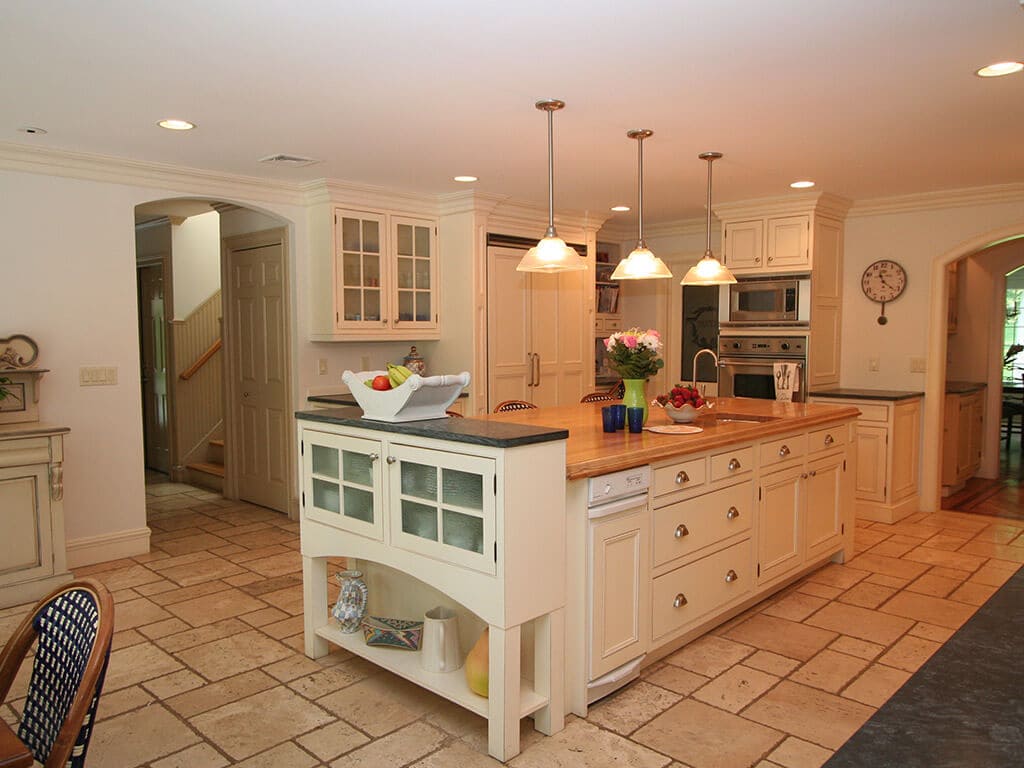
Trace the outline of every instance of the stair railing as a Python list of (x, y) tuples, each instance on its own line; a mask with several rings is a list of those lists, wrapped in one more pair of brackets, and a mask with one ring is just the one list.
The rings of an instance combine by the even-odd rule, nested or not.
[(212, 356), (222, 348), (222, 338), (218, 338), (193, 364), (179, 375), (180, 380), (187, 381), (193, 377), (212, 357)]

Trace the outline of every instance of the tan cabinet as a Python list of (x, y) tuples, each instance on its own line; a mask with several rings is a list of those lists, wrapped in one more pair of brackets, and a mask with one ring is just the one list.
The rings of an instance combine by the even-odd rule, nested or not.
[(725, 263), (735, 273), (768, 273), (776, 271), (808, 271), (811, 265), (810, 244), (810, 214), (801, 214), (793, 216), (773, 216), (742, 221), (731, 221), (723, 224), (723, 251)]
[(764, 475), (759, 488), (758, 545), (757, 554), (758, 566), (757, 571), (758, 583), (768, 582), (800, 566), (800, 528), (805, 474), (802, 464)]
[(0, 427), (0, 509), (3, 513), (4, 545), (0, 549), (0, 608), (31, 601), (43, 596), (57, 586), (70, 580), (73, 576), (67, 571), (62, 501), (63, 495), (62, 467), (63, 461), (63, 436), (69, 430), (34, 424), (30, 426), (16, 425)]
[(752, 220), (727, 222), (723, 224), (723, 261), (735, 273), (763, 271), (765, 262), (765, 247), (764, 238), (765, 222), (762, 218)]
[(981, 388), (965, 393), (947, 393), (945, 400), (943, 429), (942, 468), (942, 479), (943, 495), (949, 495), (962, 487), (968, 479), (976, 474), (981, 462), (983, 430), (985, 411), (985, 389)]

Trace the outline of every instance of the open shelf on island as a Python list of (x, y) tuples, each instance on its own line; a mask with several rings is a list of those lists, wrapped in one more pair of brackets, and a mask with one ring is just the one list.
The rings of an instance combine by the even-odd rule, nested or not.
[[(329, 642), (366, 659), (485, 718), (489, 716), (489, 700), (474, 693), (469, 689), (463, 668), (448, 673), (434, 673), (423, 670), (420, 664), (420, 652), (366, 645), (361, 632), (344, 633), (335, 624), (327, 624), (316, 629), (316, 634)], [(520, 694), (520, 718), (527, 716), (547, 705), (548, 699), (535, 691), (530, 680), (521, 679)]]

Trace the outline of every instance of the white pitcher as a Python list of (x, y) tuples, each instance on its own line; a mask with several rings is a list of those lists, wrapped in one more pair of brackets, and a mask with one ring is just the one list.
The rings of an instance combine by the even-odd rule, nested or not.
[(424, 624), (421, 645), (421, 666), (426, 672), (449, 672), (459, 669), (462, 665), (456, 613), (449, 608), (439, 606), (427, 611), (424, 615)]

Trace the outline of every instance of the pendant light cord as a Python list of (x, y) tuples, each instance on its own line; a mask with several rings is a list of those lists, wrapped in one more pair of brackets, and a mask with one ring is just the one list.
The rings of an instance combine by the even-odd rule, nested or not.
[(553, 186), (554, 182), (553, 169), (553, 110), (547, 110), (548, 122), (548, 175), (549, 197), (549, 224), (547, 236), (554, 236), (553, 208)]
[(643, 141), (642, 137), (638, 139), (638, 248), (646, 247), (643, 236)]
[(715, 157), (711, 157), (707, 159), (708, 174), (707, 177), (707, 200), (706, 204), (707, 212), (706, 241), (706, 256), (711, 254), (711, 243), (712, 193), (712, 164)]

